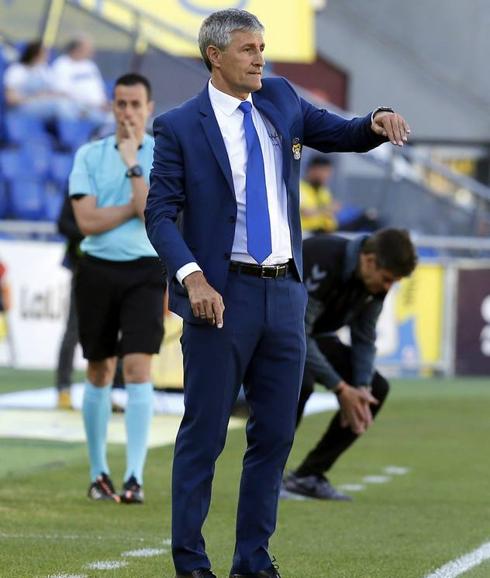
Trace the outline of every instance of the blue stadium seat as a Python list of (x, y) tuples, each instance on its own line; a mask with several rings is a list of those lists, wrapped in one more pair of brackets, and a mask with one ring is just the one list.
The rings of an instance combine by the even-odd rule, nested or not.
[(9, 201), (7, 189), (5, 181), (0, 179), (0, 219), (6, 218), (9, 212)]
[(64, 153), (54, 152), (51, 159), (50, 174), (51, 177), (59, 186), (66, 187), (67, 183), (73, 164), (73, 155), (70, 153)]
[(52, 152), (50, 146), (39, 142), (33, 142), (27, 141), (25, 145), (21, 147), (0, 150), (0, 172), (9, 180), (20, 177), (25, 178), (46, 178), (50, 168)]
[(49, 142), (35, 141), (27, 141), (21, 148), (22, 154), (29, 167), (32, 169), (34, 177), (46, 178), (49, 173), (53, 153), (51, 145)]
[(25, 165), (23, 165), (22, 158), (17, 149), (2, 149), (0, 152), (0, 173), (7, 179), (13, 179), (21, 175), (26, 169)]
[(45, 196), (45, 189), (43, 183), (37, 180), (29, 179), (19, 179), (9, 181), (10, 199), (10, 207), (13, 218), (24, 220), (42, 220), (46, 218)]
[(62, 145), (74, 151), (79, 148), (83, 144), (88, 142), (96, 129), (99, 125), (92, 121), (85, 119), (80, 120), (60, 119), (58, 122), (58, 133), (59, 139)]
[[(2, 142), (6, 140), (5, 117), (5, 108), (4, 99), (2, 95), (1, 94), (2, 91), (0, 91), (0, 142)], [(2, 76), (1, 72), (0, 75), (0, 83), (3, 83)]]
[(0, 45), (0, 141), (6, 140), (5, 120), (6, 108), (4, 92), (3, 87), (3, 79), (7, 63), (4, 57), (2, 48)]
[(351, 205), (343, 205), (337, 213), (336, 216), (338, 223), (339, 228), (341, 231), (343, 226), (347, 225), (362, 215), (362, 209)]
[(49, 221), (56, 222), (58, 219), (64, 200), (65, 192), (65, 188), (63, 187), (52, 184), (45, 188), (44, 209), (44, 218)]
[(13, 143), (21, 145), (27, 142), (39, 141), (45, 143), (51, 143), (51, 136), (46, 132), (43, 121), (33, 116), (27, 115), (14, 110), (9, 110), (6, 114), (5, 118), (7, 135), (8, 140)]

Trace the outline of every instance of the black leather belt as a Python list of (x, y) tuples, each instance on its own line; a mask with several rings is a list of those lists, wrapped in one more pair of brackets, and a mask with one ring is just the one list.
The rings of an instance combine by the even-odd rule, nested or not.
[(271, 278), (285, 277), (291, 270), (293, 261), (289, 259), (288, 263), (276, 265), (258, 265), (233, 261), (230, 262), (230, 271), (237, 272), (261, 278)]

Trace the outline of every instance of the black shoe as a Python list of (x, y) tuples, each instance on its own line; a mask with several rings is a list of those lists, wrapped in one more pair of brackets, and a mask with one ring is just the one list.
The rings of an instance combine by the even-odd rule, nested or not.
[(132, 475), (123, 485), (123, 491), (120, 495), (120, 502), (128, 504), (142, 504), (144, 501), (144, 493), (141, 485), (137, 482), (136, 478)]
[(269, 569), (260, 571), (256, 573), (250, 574), (238, 574), (234, 573), (230, 574), (230, 578), (281, 578), (277, 568), (272, 565)]
[(340, 492), (331, 485), (328, 479), (323, 476), (313, 475), (302, 477), (297, 476), (293, 471), (284, 479), (283, 484), (285, 488), (288, 492), (322, 500), (347, 501), (352, 501), (351, 497)]
[(217, 578), (215, 574), (210, 571), (212, 570), (206, 569), (198, 569), (193, 571), (189, 574), (190, 573), (184, 574), (176, 574), (176, 578)]
[(120, 498), (117, 494), (115, 490), (112, 482), (108, 475), (104, 473), (100, 474), (96, 479), (90, 486), (88, 492), (88, 497), (94, 500), (105, 500), (114, 501), (118, 503), (120, 502)]
[(279, 568), (276, 562), (276, 558), (274, 556), (272, 559), (272, 565), (268, 569), (264, 570), (251, 574), (243, 574), (231, 573), (229, 578), (281, 578), (278, 570)]

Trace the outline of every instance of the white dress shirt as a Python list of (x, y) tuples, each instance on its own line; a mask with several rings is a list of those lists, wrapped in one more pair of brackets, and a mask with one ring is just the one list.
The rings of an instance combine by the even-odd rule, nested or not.
[[(246, 179), (247, 149), (243, 121), (243, 114), (239, 107), (241, 100), (218, 90), (209, 82), (208, 87), (210, 99), (224, 142), (230, 163), (237, 206), (237, 218), (231, 260), (256, 264), (255, 259), (247, 251), (246, 208)], [(282, 173), (282, 150), (280, 138), (268, 119), (263, 118), (253, 104), (253, 98), (250, 94), (248, 99), (252, 104), (252, 119), (257, 132), (263, 154), (271, 234), (272, 251), (262, 265), (285, 264), (292, 256), (291, 239), (287, 211), (287, 192)], [(196, 263), (188, 263), (177, 271), (176, 276), (180, 283), (189, 274), (200, 269)]]

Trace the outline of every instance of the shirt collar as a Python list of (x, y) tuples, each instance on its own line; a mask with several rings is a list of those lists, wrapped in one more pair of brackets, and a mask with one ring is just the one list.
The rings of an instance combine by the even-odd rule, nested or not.
[[(228, 116), (231, 116), (237, 109), (241, 102), (243, 101), (233, 96), (227, 94), (219, 90), (212, 84), (211, 80), (209, 80), (208, 87), (208, 91), (211, 104), (214, 110), (218, 109), (219, 111)], [(252, 96), (250, 93), (247, 99), (253, 106)]]
[[(147, 145), (151, 142), (151, 138), (149, 134), (145, 132), (142, 143), (138, 146), (138, 150), (140, 150), (147, 147)], [(118, 145), (116, 139), (116, 135), (114, 134), (115, 135), (111, 135), (112, 143), (115, 149), (118, 149)]]
[(350, 277), (354, 275), (358, 264), (359, 256), (363, 244), (368, 237), (368, 235), (362, 235), (353, 239), (349, 240), (346, 249), (346, 253), (343, 270), (342, 276), (344, 281), (347, 281)]

